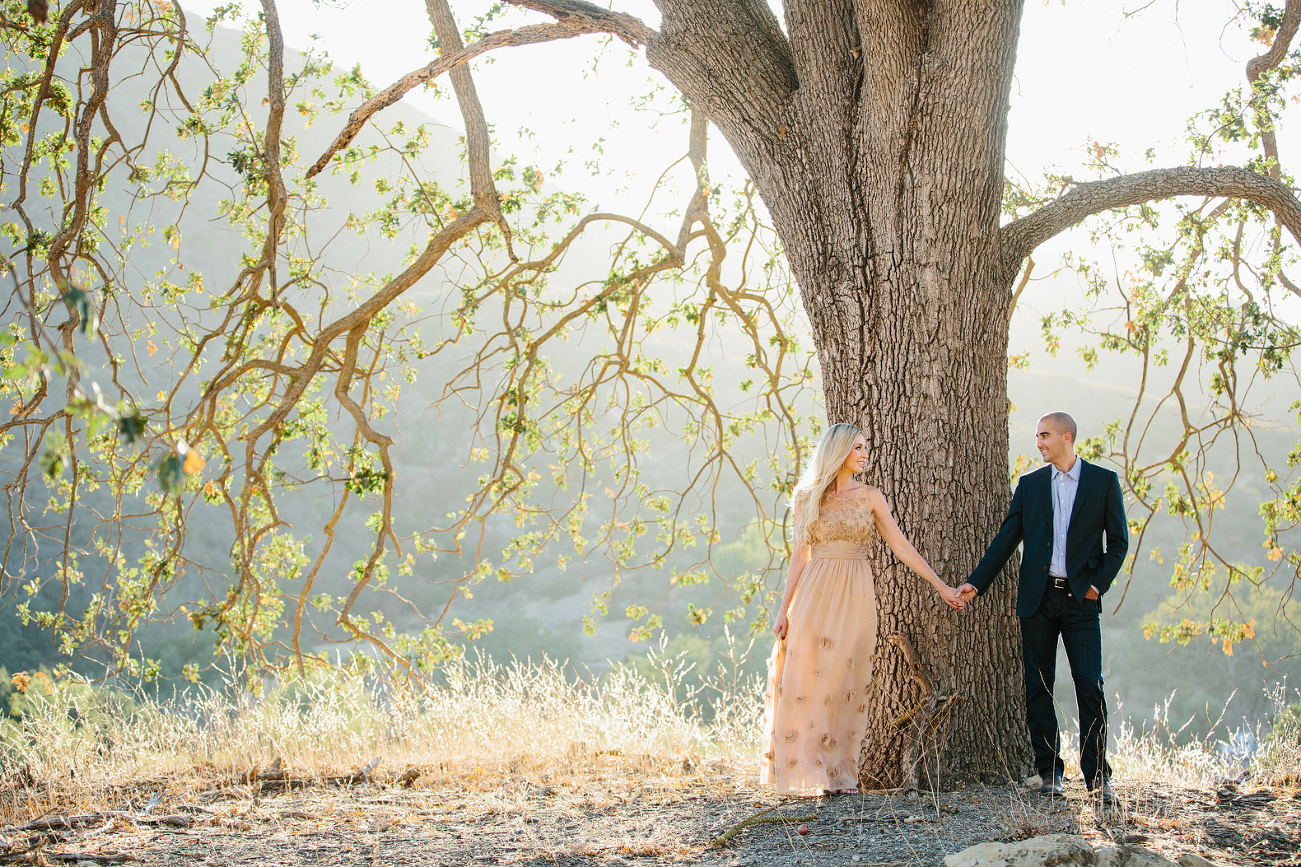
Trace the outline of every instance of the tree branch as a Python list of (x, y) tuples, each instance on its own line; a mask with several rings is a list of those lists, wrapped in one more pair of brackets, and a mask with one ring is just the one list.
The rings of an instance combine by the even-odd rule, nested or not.
[(660, 71), (723, 133), (761, 190), (775, 197), (783, 185), (772, 183), (772, 154), (787, 147), (790, 98), (798, 86), (791, 48), (771, 8), (762, 0), (655, 0), (663, 16), (659, 34), (647, 45), (647, 60)]
[[(490, 159), (491, 139), (488, 132), (485, 114), (469, 69), (463, 65), (456, 65), (450, 71), (450, 77), (465, 127), (468, 169), (472, 196), (477, 208), (484, 208), (496, 220), (500, 220), (500, 199), (494, 183)], [(465, 49), (458, 25), (446, 0), (425, 0), (426, 9), (439, 43), (440, 49), (455, 54)], [(509, 244), (509, 230), (503, 222), (503, 230)]]
[(1287, 0), (1283, 20), (1267, 52), (1251, 59), (1247, 64), (1246, 73), (1250, 82), (1254, 84), (1263, 73), (1277, 67), (1286, 56), (1289, 47), (1301, 23), (1301, 0)]
[(1050, 238), (1090, 216), (1103, 211), (1186, 195), (1242, 198), (1270, 209), (1289, 230), (1295, 239), (1301, 242), (1301, 203), (1287, 186), (1264, 175), (1236, 167), (1201, 168), (1195, 167), (1173, 167), (1079, 184), (1056, 200), (1034, 212), (1003, 227), (1001, 249), (1003, 264), (1008, 273), (1015, 273), (1024, 257)]
[(606, 32), (615, 35), (633, 47), (644, 46), (659, 34), (635, 16), (609, 10), (582, 0), (506, 0), (512, 4), (550, 15), (559, 23), (576, 28), (576, 32)]
[(1269, 176), (1275, 180), (1281, 180), (1281, 172), (1274, 117), (1268, 106), (1267, 90), (1257, 86), (1259, 79), (1282, 62), (1301, 22), (1301, 0), (1288, 0), (1283, 20), (1267, 52), (1250, 60), (1246, 68), (1246, 74), (1253, 92), (1250, 104), (1256, 113), (1261, 135), (1261, 143), (1268, 165)]
[[(463, 64), (480, 55), (499, 48), (520, 46), (570, 38), (580, 35), (602, 32), (613, 32), (601, 21), (584, 20), (568, 14), (557, 23), (530, 25), (515, 29), (495, 32), (465, 48), (441, 57), (421, 68), (409, 73), (364, 103), (351, 114), (346, 124), (329, 147), (305, 174), (309, 179), (321, 172), (335, 155), (349, 144), (372, 116), (400, 100), (406, 93)], [(642, 25), (647, 33), (654, 32)], [(622, 33), (615, 34), (627, 39)], [(606, 12), (607, 17), (615, 14)]]
[(852, 112), (856, 107), (853, 97), (862, 68), (862, 51), (853, 0), (785, 0), (784, 8), (791, 59), (800, 84), (800, 93), (809, 95), (823, 111), (836, 106), (842, 112)]
[(270, 105), (265, 135), (264, 156), (268, 173), (269, 196), (268, 201), (268, 229), (262, 257), (268, 271), (272, 304), (278, 303), (277, 259), (287, 195), (281, 168), (281, 132), (285, 107), (284, 78), (283, 69), (284, 41), (274, 0), (261, 0), (268, 39), (268, 100)]

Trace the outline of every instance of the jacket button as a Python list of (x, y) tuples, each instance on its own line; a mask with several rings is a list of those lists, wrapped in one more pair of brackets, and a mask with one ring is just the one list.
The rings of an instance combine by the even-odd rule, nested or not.
[(1043, 569), (1043, 571), (1047, 572), (1049, 567), (1048, 566), (1044, 566)]

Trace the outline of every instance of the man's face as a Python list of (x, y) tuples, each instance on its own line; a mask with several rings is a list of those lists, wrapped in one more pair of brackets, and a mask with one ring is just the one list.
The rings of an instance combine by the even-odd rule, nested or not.
[(1069, 434), (1061, 432), (1049, 419), (1041, 419), (1038, 424), (1036, 435), (1036, 445), (1045, 463), (1055, 463), (1066, 458), (1073, 452), (1073, 443)]

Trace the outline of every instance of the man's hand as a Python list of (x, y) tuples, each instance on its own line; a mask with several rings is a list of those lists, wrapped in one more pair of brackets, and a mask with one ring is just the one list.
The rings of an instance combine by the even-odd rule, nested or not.
[(1095, 600), (1099, 598), (1099, 594), (1095, 587), (1090, 586), (1086, 594), (1085, 598), (1091, 600)]
[(969, 583), (964, 583), (957, 588), (964, 603), (970, 601), (975, 598), (978, 592), (976, 588)]

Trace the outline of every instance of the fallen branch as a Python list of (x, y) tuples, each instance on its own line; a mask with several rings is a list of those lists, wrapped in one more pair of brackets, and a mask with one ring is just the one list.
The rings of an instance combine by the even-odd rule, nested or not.
[(192, 816), (178, 814), (157, 817), (126, 811), (105, 811), (88, 814), (69, 816), (52, 816), (36, 820), (25, 825), (6, 828), (5, 831), (44, 831), (76, 828), (101, 825), (106, 821), (119, 818), (146, 825), (167, 825), (179, 827), (187, 827), (194, 824), (195, 820)]
[(238, 776), (236, 782), (241, 785), (258, 785), (258, 794), (273, 794), (279, 792), (304, 789), (313, 785), (315, 781), (292, 777), (282, 758), (277, 756), (272, 764), (264, 770), (256, 766)]
[(911, 678), (921, 689), (922, 697), (915, 706), (892, 721), (892, 727), (898, 731), (911, 724), (912, 732), (901, 758), (902, 784), (899, 791), (904, 794), (920, 791), (917, 768), (922, 756), (924, 743), (933, 736), (938, 740), (937, 731), (948, 719), (953, 704), (961, 697), (957, 694), (942, 695), (927, 676), (917, 653), (907, 638), (900, 633), (894, 633), (888, 638), (888, 642), (898, 647), (913, 670)]
[(780, 814), (774, 815), (768, 815), (779, 809), (778, 805), (755, 814), (731, 827), (712, 840), (709, 844), (711, 848), (723, 848), (729, 840), (746, 828), (765, 823), (788, 822), (803, 822), (815, 819), (816, 815), (810, 815), (791, 817)]
[(132, 853), (116, 852), (91, 853), (85, 852), (53, 852), (42, 850), (39, 845), (22, 851), (0, 855), (0, 864), (20, 864), (24, 863), (39, 864), (50, 860), (68, 862), (90, 861), (108, 864), (112, 863), (145, 861), (143, 857)]
[(302, 790), (310, 787), (314, 784), (312, 780), (301, 778), (287, 778), (262, 782), (259, 790), (259, 794), (272, 794), (287, 791)]
[(354, 771), (350, 775), (337, 776), (326, 778), (325, 782), (329, 784), (340, 784), (352, 786), (359, 785), (363, 783), (370, 782), (371, 778), (381, 761), (381, 757), (377, 756), (368, 763)]

